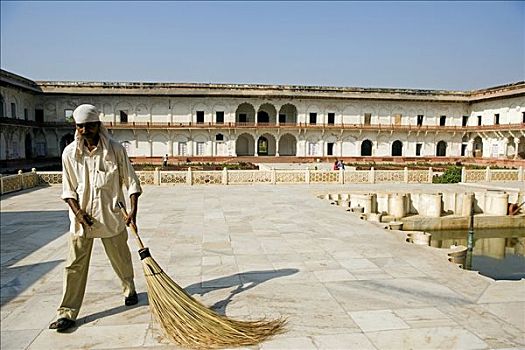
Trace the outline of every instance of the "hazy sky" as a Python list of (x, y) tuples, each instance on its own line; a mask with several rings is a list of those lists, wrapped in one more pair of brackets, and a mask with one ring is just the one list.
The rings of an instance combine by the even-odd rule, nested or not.
[(519, 2), (208, 2), (13, 2), (1, 0), (1, 68), (35, 80), (129, 81), (241, 83), (408, 88), (463, 90), (483, 88), (525, 80), (525, 2)]

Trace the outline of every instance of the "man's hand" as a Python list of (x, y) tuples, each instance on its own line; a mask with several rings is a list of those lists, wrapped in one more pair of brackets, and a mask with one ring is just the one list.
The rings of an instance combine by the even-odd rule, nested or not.
[(75, 215), (80, 224), (88, 226), (92, 226), (93, 224), (93, 220), (84, 210), (80, 209), (76, 212), (76, 214)]

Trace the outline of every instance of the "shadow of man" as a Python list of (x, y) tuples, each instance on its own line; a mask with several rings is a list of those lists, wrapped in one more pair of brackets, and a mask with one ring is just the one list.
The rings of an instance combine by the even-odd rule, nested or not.
[(206, 293), (221, 289), (238, 286), (232, 290), (226, 299), (218, 301), (210, 307), (219, 314), (225, 315), (226, 308), (233, 299), (235, 295), (255, 287), (260, 284), (272, 279), (288, 276), (296, 273), (300, 270), (292, 268), (286, 268), (288, 269), (255, 271), (245, 272), (193, 284), (185, 288), (186, 292), (192, 295), (198, 294), (203, 297)]

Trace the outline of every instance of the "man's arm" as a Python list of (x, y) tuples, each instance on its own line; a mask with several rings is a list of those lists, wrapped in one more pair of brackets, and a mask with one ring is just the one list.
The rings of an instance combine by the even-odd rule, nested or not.
[(66, 198), (65, 200), (67, 204), (68, 204), (75, 215), (76, 219), (83, 225), (91, 226), (93, 225), (93, 221), (91, 217), (83, 210), (81, 209), (79, 204), (77, 200), (73, 198)]
[(131, 209), (128, 213), (128, 217), (126, 219), (126, 225), (130, 225), (136, 229), (136, 217), (138, 209), (138, 199), (140, 195), (140, 193), (132, 193), (130, 196)]

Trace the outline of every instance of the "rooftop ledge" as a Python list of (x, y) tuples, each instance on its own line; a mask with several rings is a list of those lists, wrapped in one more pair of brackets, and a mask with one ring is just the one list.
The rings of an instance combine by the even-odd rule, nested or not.
[(33, 81), (1, 69), (0, 74), (0, 81), (4, 84), (9, 84), (41, 93), (60, 94), (144, 95), (203, 96), (215, 96), (246, 97), (253, 96), (327, 98), (396, 99), (420, 100), (424, 99), (465, 102), (512, 95), (525, 95), (525, 81), (507, 84), (478, 90), (464, 91), (393, 88), (332, 87), (322, 86), (242, 84), (196, 83), (148, 82), (100, 82), (78, 81)]

